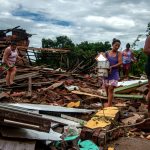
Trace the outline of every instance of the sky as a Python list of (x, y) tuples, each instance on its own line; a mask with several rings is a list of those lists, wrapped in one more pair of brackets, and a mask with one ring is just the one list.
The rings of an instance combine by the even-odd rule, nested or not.
[(143, 34), (142, 35), (139, 42), (137, 48), (143, 48), (145, 40), (145, 35), (148, 22), (150, 22), (150, 0), (33, 0), (35, 1), (27, 0), (0, 0), (0, 29), (12, 28), (19, 25), (29, 33), (38, 35), (33, 35), (30, 39), (30, 46), (37, 47), (41, 47), (41, 38), (47, 38), (54, 39), (58, 36), (66, 35), (76, 44), (80, 43), (84, 41), (93, 42), (102, 42), (107, 41), (112, 42), (113, 37), (121, 40), (121, 49), (125, 48), (126, 43), (132, 44), (139, 34)]

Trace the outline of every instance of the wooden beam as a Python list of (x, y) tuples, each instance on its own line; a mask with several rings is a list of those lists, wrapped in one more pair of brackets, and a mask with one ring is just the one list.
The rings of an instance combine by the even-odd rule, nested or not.
[(130, 85), (116, 88), (114, 91), (116, 93), (128, 93), (132, 91), (138, 87), (140, 87), (140, 86), (148, 83), (148, 81), (144, 81), (146, 82), (141, 82)]
[(88, 93), (84, 92), (76, 91), (70, 91), (75, 94), (88, 96), (95, 97), (103, 99), (107, 99), (107, 97), (102, 96)]
[[(31, 72), (33, 73), (29, 73), (21, 75), (17, 75), (14, 80), (16, 81), (17, 80), (25, 79), (29, 77), (39, 76), (38, 75), (40, 74), (37, 72)], [(6, 81), (6, 79), (0, 79), (0, 84), (7, 82)]]
[(32, 78), (30, 76), (28, 79), (28, 96), (31, 97), (32, 95)]
[(123, 94), (114, 94), (114, 97), (117, 98), (124, 98), (137, 99), (144, 99), (144, 95), (137, 95)]
[(71, 51), (68, 49), (62, 49), (48, 48), (41, 48), (27, 47), (21, 46), (17, 46), (17, 48), (23, 50), (27, 50), (28, 49), (29, 50), (42, 51), (57, 52), (62, 53), (67, 53)]

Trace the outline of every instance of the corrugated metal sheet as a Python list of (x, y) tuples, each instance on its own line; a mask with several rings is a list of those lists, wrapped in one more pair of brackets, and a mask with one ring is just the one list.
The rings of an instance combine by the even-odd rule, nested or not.
[(22, 128), (6, 127), (4, 126), (0, 128), (0, 131), (3, 137), (18, 138), (26, 139), (39, 140), (46, 140), (55, 141), (59, 141), (62, 139), (60, 138), (61, 134), (60, 133), (54, 132), (51, 128), (50, 131), (51, 132), (47, 133), (38, 131), (27, 129)]
[(32, 110), (48, 111), (51, 112), (61, 112), (66, 113), (64, 112), (71, 113), (88, 113), (95, 112), (95, 110), (81, 109), (74, 108), (70, 108), (58, 106), (47, 105), (35, 104), (18, 103), (7, 103), (7, 105), (16, 106), (23, 108), (29, 109)]

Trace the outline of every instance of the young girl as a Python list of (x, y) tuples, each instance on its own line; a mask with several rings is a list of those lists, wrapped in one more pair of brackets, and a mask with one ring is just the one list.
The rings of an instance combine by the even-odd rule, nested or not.
[(114, 89), (117, 85), (118, 84), (119, 76), (119, 71), (118, 67), (122, 64), (122, 56), (121, 52), (118, 51), (119, 48), (121, 43), (120, 40), (116, 39), (113, 39), (112, 44), (112, 50), (110, 50), (105, 53), (105, 55), (108, 60), (110, 64), (110, 68), (108, 78), (107, 76), (104, 80), (104, 84), (108, 98), (108, 104), (107, 102), (106, 107), (108, 107), (112, 106), (112, 102)]

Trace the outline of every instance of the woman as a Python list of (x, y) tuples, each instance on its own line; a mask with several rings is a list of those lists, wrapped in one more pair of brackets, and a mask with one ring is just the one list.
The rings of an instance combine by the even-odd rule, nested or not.
[(150, 36), (148, 36), (145, 42), (145, 45), (143, 50), (144, 52), (148, 57), (147, 62), (145, 66), (145, 71), (147, 75), (149, 88), (149, 91), (146, 98), (148, 101), (148, 111), (150, 116)]
[(123, 73), (125, 77), (125, 80), (128, 80), (129, 78), (129, 72), (131, 67), (131, 63), (132, 61), (136, 62), (136, 61), (132, 52), (130, 49), (130, 44), (128, 43), (126, 44), (126, 48), (127, 49), (123, 50), (122, 54), (123, 66)]
[(7, 72), (6, 79), (6, 83), (8, 86), (13, 85), (13, 81), (16, 73), (16, 69), (15, 65), (16, 61), (18, 58), (21, 59), (18, 55), (17, 49), (16, 42), (12, 42), (10, 46), (5, 49), (2, 62), (6, 65)]
[(119, 76), (119, 71), (118, 67), (122, 64), (122, 55), (118, 50), (120, 46), (121, 43), (120, 40), (116, 39), (113, 39), (112, 44), (112, 50), (106, 52), (105, 55), (108, 60), (110, 64), (110, 68), (108, 77), (104, 79), (104, 84), (106, 91), (108, 99), (108, 104), (107, 102), (106, 107), (108, 107), (112, 106), (112, 102), (114, 89), (117, 85), (118, 84)]

